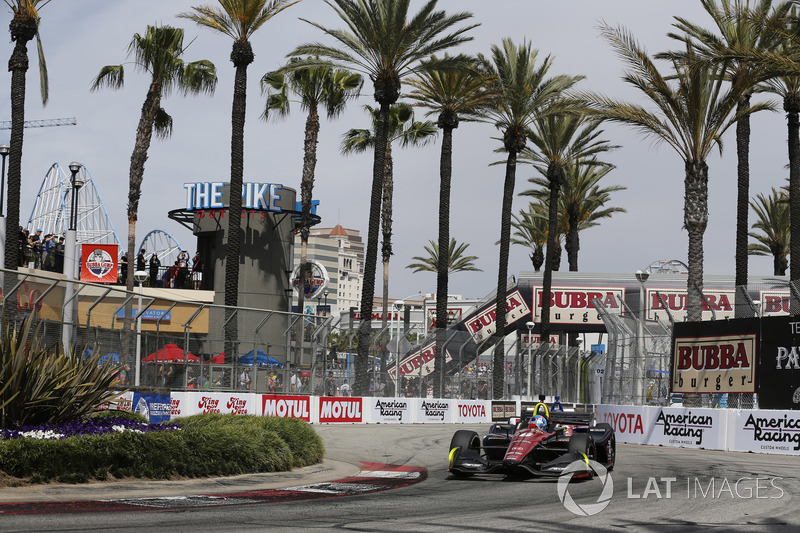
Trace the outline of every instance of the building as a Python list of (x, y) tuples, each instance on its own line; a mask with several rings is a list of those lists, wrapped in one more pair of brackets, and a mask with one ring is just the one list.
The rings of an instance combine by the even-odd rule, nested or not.
[[(305, 313), (338, 315), (340, 311), (360, 306), (364, 261), (364, 244), (358, 230), (344, 228), (338, 224), (332, 228), (311, 227), (307, 252), (307, 259), (318, 263), (326, 269), (329, 280), (326, 296), (318, 297), (316, 302), (305, 302)], [(300, 234), (296, 234), (294, 244), (294, 268), (300, 264)], [(294, 305), (297, 306), (297, 297), (294, 295)]]

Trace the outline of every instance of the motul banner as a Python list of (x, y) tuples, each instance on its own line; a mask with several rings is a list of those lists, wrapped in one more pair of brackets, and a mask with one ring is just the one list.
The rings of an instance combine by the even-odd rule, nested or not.
[(285, 418), (295, 418), (303, 420), (307, 422), (311, 421), (311, 397), (307, 396), (283, 395), (262, 395), (261, 400), (262, 410), (261, 414), (264, 416), (269, 416)]
[(80, 281), (99, 283), (117, 283), (118, 261), (118, 244), (89, 244), (85, 243), (81, 245), (81, 256)]
[(353, 398), (341, 397), (319, 397), (319, 423), (359, 423), (363, 422), (362, 407), (362, 398), (358, 397)]

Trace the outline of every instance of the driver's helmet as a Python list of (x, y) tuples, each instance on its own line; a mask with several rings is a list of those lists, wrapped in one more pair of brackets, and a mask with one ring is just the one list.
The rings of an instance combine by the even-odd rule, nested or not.
[(535, 415), (529, 423), (529, 427), (533, 427), (533, 426), (537, 427), (540, 431), (546, 431), (548, 424), (547, 420), (544, 416), (540, 415)]

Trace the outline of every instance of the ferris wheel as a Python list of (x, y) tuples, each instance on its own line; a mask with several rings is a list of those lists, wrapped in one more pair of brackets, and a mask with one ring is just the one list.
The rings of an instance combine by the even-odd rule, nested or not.
[(183, 250), (180, 244), (171, 234), (163, 230), (157, 229), (149, 232), (145, 236), (137, 250), (145, 249), (145, 257), (148, 258), (155, 252), (162, 265), (172, 265), (177, 259), (179, 253)]

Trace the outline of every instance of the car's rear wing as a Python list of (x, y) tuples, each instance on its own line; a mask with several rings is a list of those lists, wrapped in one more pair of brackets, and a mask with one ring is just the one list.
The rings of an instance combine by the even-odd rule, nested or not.
[(571, 412), (551, 411), (550, 416), (552, 423), (561, 424), (565, 424), (581, 426), (589, 426), (594, 425), (595, 417), (593, 412)]

